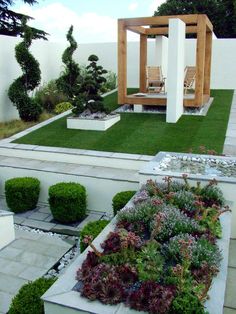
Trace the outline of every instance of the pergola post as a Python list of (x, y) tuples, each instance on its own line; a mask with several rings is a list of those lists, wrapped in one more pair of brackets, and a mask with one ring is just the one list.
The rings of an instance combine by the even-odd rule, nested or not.
[(196, 72), (195, 93), (195, 102), (196, 106), (201, 107), (203, 104), (204, 79), (205, 71), (205, 60), (206, 40), (206, 25), (205, 16), (203, 15), (199, 15), (198, 17), (197, 30), (197, 41), (196, 62)]
[(146, 91), (146, 75), (147, 57), (147, 36), (143, 34), (140, 34), (140, 67), (139, 71), (140, 75), (139, 84), (140, 92), (145, 93)]
[(206, 35), (206, 43), (205, 60), (205, 64), (204, 81), (204, 94), (211, 96), (210, 95), (210, 86), (211, 68), (212, 50), (212, 32), (207, 32)]
[(127, 32), (125, 24), (123, 20), (119, 20), (118, 23), (118, 102), (119, 104), (123, 104), (125, 103), (125, 99), (127, 95)]
[(184, 68), (185, 50), (184, 52), (185, 44), (185, 36), (186, 26), (184, 22), (179, 19), (173, 19), (175, 18), (169, 20), (169, 39), (168, 62), (168, 82), (167, 89), (168, 87), (167, 99), (166, 118), (166, 122), (171, 123), (176, 123), (179, 119), (183, 113), (183, 96), (184, 74)]

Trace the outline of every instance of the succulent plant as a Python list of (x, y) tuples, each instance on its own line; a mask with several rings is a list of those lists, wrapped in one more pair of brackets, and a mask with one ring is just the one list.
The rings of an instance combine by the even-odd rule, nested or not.
[(152, 281), (144, 281), (138, 290), (131, 293), (128, 298), (127, 302), (130, 307), (136, 310), (141, 311), (146, 311), (152, 314), (160, 313), (161, 314), (168, 313), (176, 292), (174, 286), (163, 286)]
[(195, 202), (196, 198), (194, 194), (192, 192), (184, 190), (179, 190), (181, 191), (176, 192), (173, 197), (173, 204), (177, 206), (177, 207), (186, 211), (195, 211), (196, 209)]
[(141, 252), (138, 254), (137, 259), (137, 267), (139, 279), (142, 281), (152, 280), (153, 281), (157, 281), (159, 280), (161, 276), (163, 271), (164, 259), (161, 255), (159, 251), (158, 252), (159, 247), (158, 243), (155, 241), (150, 241), (144, 247), (143, 245)]
[[(165, 219), (162, 224), (161, 228), (156, 236), (156, 240), (159, 241), (163, 242), (176, 235), (180, 233), (189, 233), (200, 230), (200, 227), (198, 223), (183, 213), (178, 209), (172, 206), (166, 206), (162, 208), (161, 213), (165, 214)], [(153, 230), (157, 228), (157, 223), (155, 217), (150, 224), (150, 229), (152, 233), (154, 231)]]
[(222, 191), (214, 184), (210, 184), (209, 182), (209, 184), (202, 188), (201, 192), (200, 193), (201, 196), (203, 201), (205, 202), (207, 207), (211, 207), (214, 204), (221, 206), (222, 206), (225, 204), (225, 200)]

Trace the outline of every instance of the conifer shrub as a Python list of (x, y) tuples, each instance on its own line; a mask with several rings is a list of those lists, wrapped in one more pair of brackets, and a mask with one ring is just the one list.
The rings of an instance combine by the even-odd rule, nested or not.
[(33, 34), (31, 28), (26, 25), (26, 18), (22, 22), (24, 34), (23, 41), (16, 45), (15, 50), (15, 55), (17, 61), (21, 67), (23, 74), (13, 82), (9, 88), (8, 93), (9, 98), (16, 107), (19, 112), (20, 118), (24, 121), (37, 121), (39, 117), (42, 112), (42, 108), (34, 99), (29, 97), (28, 92), (32, 91), (39, 85), (41, 78), (41, 73), (38, 62), (29, 51), (29, 47), (31, 46)]
[(18, 213), (19, 213), (34, 209), (37, 205), (40, 189), (40, 182), (37, 178), (27, 177), (21, 177), (17, 178), (14, 178), (10, 179), (5, 182), (5, 189), (6, 201), (8, 206), (13, 212)]
[(62, 56), (62, 61), (64, 64), (64, 70), (61, 75), (56, 81), (57, 86), (60, 91), (67, 96), (70, 102), (73, 102), (78, 95), (79, 91), (79, 86), (81, 76), (80, 75), (80, 70), (79, 66), (73, 59), (73, 55), (78, 46), (73, 36), (73, 26), (72, 24), (66, 36), (66, 37), (70, 45), (65, 50)]

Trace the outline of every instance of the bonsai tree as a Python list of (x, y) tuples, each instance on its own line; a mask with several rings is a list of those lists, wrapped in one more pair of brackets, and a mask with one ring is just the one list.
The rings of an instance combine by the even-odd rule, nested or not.
[(75, 100), (75, 98), (78, 94), (79, 90), (79, 86), (78, 85), (80, 81), (80, 70), (79, 66), (72, 58), (74, 52), (77, 48), (78, 47), (77, 43), (72, 35), (73, 33), (73, 26), (71, 26), (68, 32), (66, 37), (70, 44), (70, 46), (66, 48), (62, 56), (62, 60), (65, 65), (65, 67), (64, 71), (61, 76), (57, 79), (56, 83), (59, 90), (60, 90), (68, 97), (69, 101), (73, 104)]
[(15, 46), (15, 53), (16, 59), (21, 67), (23, 75), (16, 79), (9, 88), (8, 95), (13, 104), (17, 107), (21, 119), (25, 121), (34, 121), (38, 120), (40, 113), (41, 115), (42, 110), (41, 106), (35, 101), (29, 97), (28, 92), (32, 91), (39, 85), (41, 78), (41, 73), (38, 62), (29, 51), (32, 41), (32, 30), (27, 26), (25, 17), (22, 21), (24, 37), (23, 35), (23, 41)]
[(86, 67), (87, 71), (86, 76), (81, 84), (79, 97), (77, 98), (76, 105), (75, 109), (72, 111), (76, 114), (81, 114), (84, 110), (88, 109), (92, 113), (100, 112), (104, 112), (108, 111), (104, 108), (103, 99), (101, 93), (102, 84), (106, 82), (106, 80), (104, 76), (107, 72), (103, 67), (97, 64), (99, 58), (95, 55), (90, 55), (88, 61), (91, 63)]

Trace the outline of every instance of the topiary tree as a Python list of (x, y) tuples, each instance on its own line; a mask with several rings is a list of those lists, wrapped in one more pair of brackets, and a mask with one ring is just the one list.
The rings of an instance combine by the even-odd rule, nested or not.
[(86, 109), (90, 109), (91, 113), (102, 112), (106, 112), (106, 110), (103, 103), (103, 99), (101, 95), (101, 90), (102, 86), (106, 81), (106, 77), (102, 76), (108, 72), (101, 66), (97, 64), (99, 58), (95, 55), (90, 55), (88, 61), (91, 63), (86, 67), (87, 71), (86, 76), (81, 84), (79, 97), (77, 98), (76, 107), (73, 111), (76, 115), (82, 113)]
[(62, 56), (62, 60), (65, 65), (65, 67), (64, 71), (61, 76), (60, 76), (56, 82), (59, 89), (69, 98), (70, 102), (74, 102), (76, 96), (78, 95), (79, 87), (78, 85), (80, 80), (80, 70), (79, 66), (72, 58), (74, 52), (77, 48), (78, 47), (77, 43), (72, 35), (73, 33), (73, 26), (71, 26), (68, 32), (66, 37), (70, 44), (70, 46), (66, 48)]
[(9, 88), (8, 95), (13, 104), (17, 107), (21, 119), (25, 121), (34, 121), (38, 120), (40, 113), (41, 115), (42, 110), (41, 106), (35, 101), (29, 97), (28, 92), (33, 90), (39, 85), (41, 78), (41, 73), (38, 62), (29, 51), (32, 41), (32, 32), (30, 28), (26, 23), (26, 19), (23, 19), (22, 23), (24, 31), (24, 38), (22, 42), (15, 46), (15, 53), (16, 59), (20, 65), (23, 72), (23, 75), (16, 79)]

